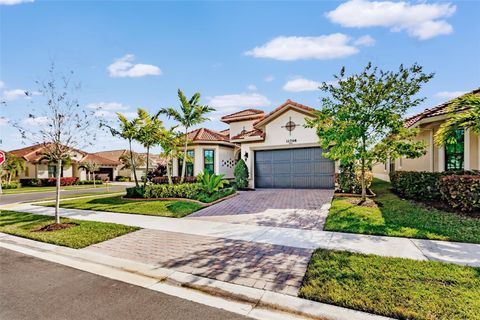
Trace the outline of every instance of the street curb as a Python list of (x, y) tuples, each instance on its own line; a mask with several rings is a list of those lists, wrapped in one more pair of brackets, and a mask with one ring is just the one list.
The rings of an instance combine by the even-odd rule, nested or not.
[(170, 269), (156, 267), (151, 265), (91, 252), (63, 247), (0, 233), (0, 247), (15, 251), (72, 267), (81, 270), (118, 280), (194, 301), (259, 319), (300, 319), (299, 317), (310, 319), (335, 320), (385, 320), (389, 318), (354, 310), (269, 291), (239, 285), (189, 274)]

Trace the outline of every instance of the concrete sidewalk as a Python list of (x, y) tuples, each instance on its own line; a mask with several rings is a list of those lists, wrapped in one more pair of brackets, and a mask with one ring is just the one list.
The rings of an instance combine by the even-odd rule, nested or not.
[[(76, 219), (115, 223), (156, 230), (236, 240), (306, 249), (313, 249), (320, 248), (350, 251), (385, 256), (407, 258), (418, 260), (432, 260), (480, 267), (480, 244), (475, 244), (391, 237), (352, 234), (314, 230), (306, 230), (268, 226), (248, 225), (189, 219), (179, 219), (130, 214), (115, 213), (72, 209), (62, 209), (62, 216)], [(28, 204), (20, 204), (6, 207), (0, 207), (0, 209), (20, 211), (37, 214), (54, 215), (54, 208), (35, 206)]]

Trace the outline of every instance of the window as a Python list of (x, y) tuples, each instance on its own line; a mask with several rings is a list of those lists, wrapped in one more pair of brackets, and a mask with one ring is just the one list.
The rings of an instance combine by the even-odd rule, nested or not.
[(56, 177), (56, 166), (53, 166), (49, 165), (48, 168), (48, 177), (50, 178), (54, 177), (52, 178)]
[(207, 171), (212, 174), (214, 173), (214, 159), (215, 155), (214, 150), (204, 150), (204, 170)]
[(464, 170), (464, 129), (455, 130), (454, 137), (456, 141), (452, 143), (447, 143), (445, 146), (445, 171), (454, 170)]
[[(186, 176), (194, 176), (194, 150), (187, 150), (187, 156), (192, 159), (188, 161), (187, 160), (186, 171)], [(179, 175), (181, 175), (183, 164), (183, 159), (179, 159), (178, 162), (179, 171)]]

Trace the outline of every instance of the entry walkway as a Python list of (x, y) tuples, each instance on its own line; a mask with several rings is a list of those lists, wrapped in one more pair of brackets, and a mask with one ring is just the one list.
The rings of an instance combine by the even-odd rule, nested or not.
[[(386, 256), (408, 258), (418, 260), (432, 260), (480, 267), (480, 244), (458, 243), (454, 242), (414, 239), (353, 234), (315, 230), (308, 230), (268, 226), (250, 225), (191, 219), (178, 219), (150, 216), (71, 209), (62, 209), (62, 216), (78, 219), (116, 223), (163, 231), (227, 239), (306, 249), (313, 249), (320, 248), (351, 251)], [(21, 204), (14, 206), (9, 206), (9, 210), (21, 211), (39, 214), (54, 215), (54, 208)]]

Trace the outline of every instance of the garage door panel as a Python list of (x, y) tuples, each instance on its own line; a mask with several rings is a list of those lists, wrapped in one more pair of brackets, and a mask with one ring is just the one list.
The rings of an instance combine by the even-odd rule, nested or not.
[(255, 183), (256, 187), (275, 188), (332, 188), (333, 186), (334, 168), (335, 170), (334, 162), (323, 157), (321, 148), (298, 148), (296, 149), (268, 150), (255, 152)]

